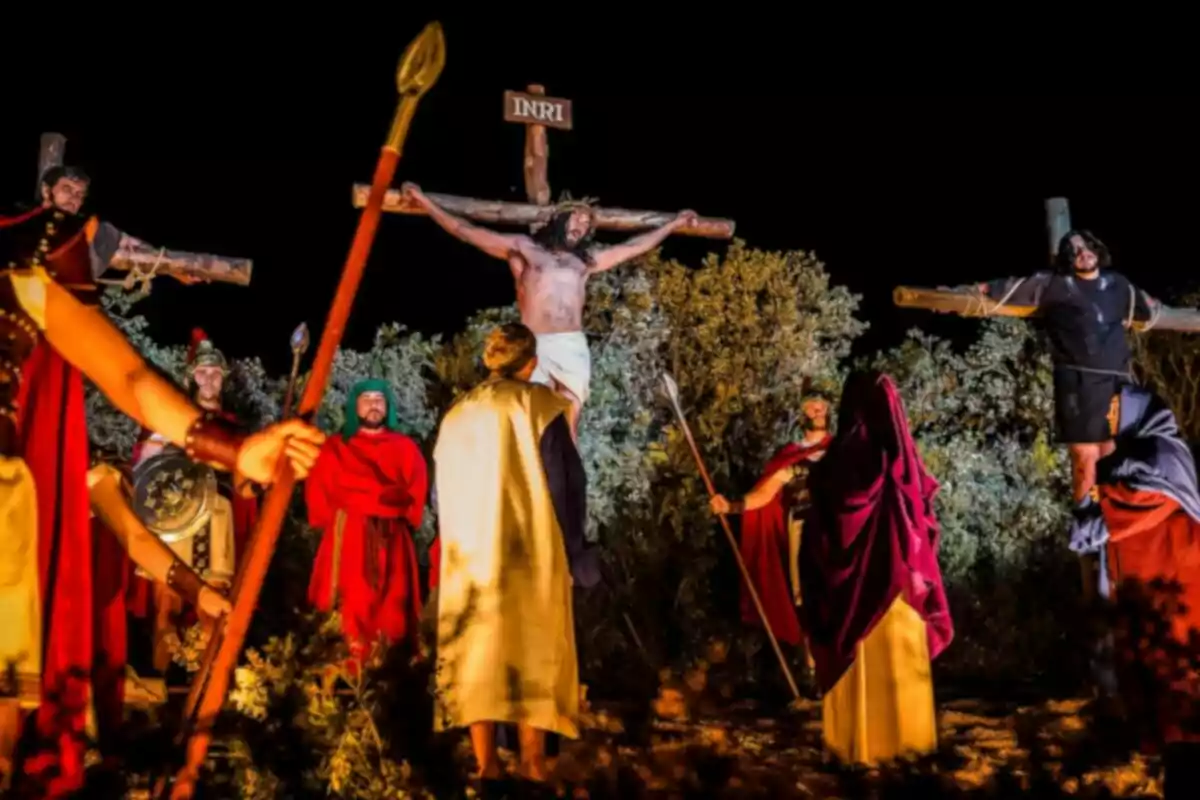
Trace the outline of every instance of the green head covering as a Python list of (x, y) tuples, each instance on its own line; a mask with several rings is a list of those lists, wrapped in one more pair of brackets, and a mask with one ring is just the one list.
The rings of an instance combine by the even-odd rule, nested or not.
[(342, 431), (343, 438), (348, 440), (356, 433), (361, 425), (356, 406), (359, 396), (366, 392), (380, 392), (384, 395), (387, 406), (387, 413), (385, 423), (386, 429), (399, 432), (400, 428), (397, 417), (396, 401), (390, 386), (384, 379), (368, 379), (359, 382), (353, 387), (347, 397), (345, 409), (345, 420)]

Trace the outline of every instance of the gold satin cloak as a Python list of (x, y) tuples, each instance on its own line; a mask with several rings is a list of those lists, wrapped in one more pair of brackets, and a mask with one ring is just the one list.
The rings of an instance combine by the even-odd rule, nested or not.
[(551, 500), (540, 453), (540, 440), (549, 423), (569, 409), (567, 402), (545, 386), (510, 380), (489, 380), (461, 398), (443, 420), (434, 453), (442, 556), (438, 602), (436, 731), (464, 727), (479, 721), (522, 723), (576, 739), (579, 689), (572, 603), (572, 584), (563, 537)]

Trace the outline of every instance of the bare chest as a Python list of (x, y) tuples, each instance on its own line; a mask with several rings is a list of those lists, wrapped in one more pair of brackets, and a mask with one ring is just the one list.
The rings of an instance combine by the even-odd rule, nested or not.
[(556, 296), (564, 299), (582, 296), (586, 283), (587, 275), (586, 265), (575, 255), (568, 253), (539, 252), (524, 259), (519, 282), (521, 291), (527, 294)]

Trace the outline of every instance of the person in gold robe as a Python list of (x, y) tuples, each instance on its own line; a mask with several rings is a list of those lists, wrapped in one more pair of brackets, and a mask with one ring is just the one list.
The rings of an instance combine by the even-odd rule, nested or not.
[(874, 371), (853, 374), (844, 387), (835, 439), (809, 475), (812, 502), (801, 545), (800, 564), (804, 622), (823, 698), (823, 736), (826, 746), (842, 761), (871, 766), (900, 756), (928, 754), (938, 748), (931, 663), (949, 644), (954, 633), (937, 558), (940, 531), (932, 504), (938, 485), (924, 465), (911, 436), (902, 400), (891, 377)]
[(546, 782), (545, 733), (578, 738), (577, 718), (580, 691), (574, 633), (572, 586), (593, 586), (599, 578), (593, 552), (585, 545), (586, 477), (569, 426), (570, 403), (547, 387), (529, 382), (537, 364), (535, 335), (522, 324), (508, 324), (490, 333), (483, 358), (491, 377), (457, 401), (441, 424), (434, 453), (441, 547), (438, 607), (436, 730), (469, 728), (481, 780), (486, 785), (503, 777), (496, 749), (496, 724), (516, 724), (520, 746), (522, 779)]

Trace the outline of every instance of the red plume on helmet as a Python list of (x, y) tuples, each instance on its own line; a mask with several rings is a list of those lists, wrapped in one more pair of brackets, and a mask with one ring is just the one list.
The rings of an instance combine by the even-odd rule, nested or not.
[(190, 366), (194, 361), (198, 349), (201, 343), (206, 341), (210, 341), (208, 335), (200, 327), (192, 329), (189, 350), (188, 348), (186, 359), (186, 364)]

